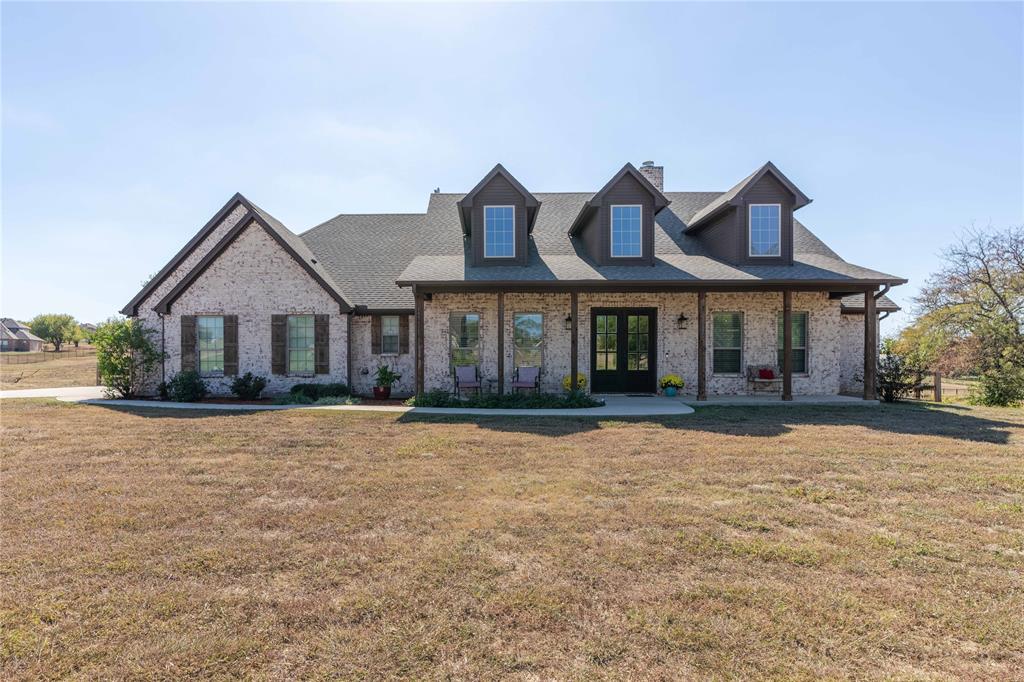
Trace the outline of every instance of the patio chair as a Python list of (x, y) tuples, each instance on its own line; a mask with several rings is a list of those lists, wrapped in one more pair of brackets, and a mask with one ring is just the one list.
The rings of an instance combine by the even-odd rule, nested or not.
[(782, 374), (777, 366), (770, 365), (748, 365), (746, 373), (747, 380), (750, 385), (752, 393), (763, 392), (772, 392), (777, 390), (781, 390), (782, 382)]
[(535, 367), (526, 366), (516, 368), (513, 375), (512, 386), (513, 393), (521, 389), (532, 389), (539, 393), (539, 381), (540, 367)]
[(455, 375), (454, 379), (456, 396), (461, 397), (463, 389), (475, 389), (479, 395), (481, 391), (481, 383), (479, 377), (478, 367), (474, 365), (465, 365), (455, 367)]

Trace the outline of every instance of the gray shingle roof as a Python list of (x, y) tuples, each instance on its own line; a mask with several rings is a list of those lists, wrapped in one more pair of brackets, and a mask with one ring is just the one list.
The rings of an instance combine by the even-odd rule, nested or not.
[[(864, 294), (854, 294), (841, 298), (841, 305), (843, 310), (852, 312), (857, 311), (863, 312), (864, 308)], [(896, 303), (886, 296), (882, 295), (876, 302), (876, 310), (879, 312), (896, 312), (901, 309)]]
[(696, 213), (721, 196), (723, 192), (664, 192), (671, 204), (658, 214), (655, 238), (656, 266), (597, 266), (584, 255), (578, 242), (567, 235), (568, 228), (593, 192), (534, 193), (541, 203), (534, 227), (526, 267), (504, 266), (467, 267), (467, 244), (463, 236), (456, 203), (464, 194), (433, 193), (425, 214), (340, 215), (299, 235), (355, 305), (372, 309), (413, 309), (412, 289), (397, 286), (395, 282), (491, 282), (515, 280), (531, 283), (577, 280), (590, 282), (637, 281), (808, 282), (903, 281), (895, 276), (847, 263), (798, 221), (794, 221), (794, 266), (751, 266), (727, 264), (710, 256), (697, 238), (683, 232)]

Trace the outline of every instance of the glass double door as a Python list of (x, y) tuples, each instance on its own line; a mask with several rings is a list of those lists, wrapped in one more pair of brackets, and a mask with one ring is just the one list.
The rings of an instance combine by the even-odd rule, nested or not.
[(656, 308), (594, 308), (591, 312), (591, 385), (593, 393), (630, 392), (651, 393), (656, 392)]

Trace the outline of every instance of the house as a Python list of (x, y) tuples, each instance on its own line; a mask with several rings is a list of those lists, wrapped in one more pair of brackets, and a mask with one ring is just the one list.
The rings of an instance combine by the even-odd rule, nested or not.
[(355, 215), (341, 214), (299, 235), (237, 193), (121, 311), (146, 323), (167, 359), (148, 387), (184, 369), (200, 371), (216, 392), (227, 392), (232, 376), (249, 371), (268, 377), (270, 391), (281, 391), (298, 382), (348, 382), (357, 393), (369, 393), (377, 364), (388, 363), (402, 375), (397, 393), (453, 388), (453, 365), (475, 364), (485, 390), (508, 392), (517, 367), (539, 365), (541, 390), (555, 393), (579, 374), (592, 392), (655, 392), (659, 377), (671, 372), (684, 377), (687, 392), (699, 397), (767, 390), (780, 395), (858, 393), (873, 399), (878, 317), (898, 309), (883, 293), (907, 280), (847, 262), (793, 216), (811, 200), (770, 161), (725, 192), (674, 192), (663, 188), (664, 169), (646, 161), (639, 169), (627, 163), (594, 192), (533, 192), (499, 163), (467, 193), (431, 193), (425, 213)]
[(11, 318), (0, 318), (0, 352), (12, 351), (31, 352), (42, 352), (45, 341), (32, 333), (29, 327), (18, 322)]

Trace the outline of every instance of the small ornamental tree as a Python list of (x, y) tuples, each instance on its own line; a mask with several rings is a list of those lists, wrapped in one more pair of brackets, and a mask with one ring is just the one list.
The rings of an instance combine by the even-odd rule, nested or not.
[(880, 399), (885, 402), (895, 402), (905, 397), (910, 393), (916, 383), (915, 378), (919, 375), (920, 371), (908, 358), (900, 353), (893, 339), (884, 339), (882, 346), (882, 352), (879, 358), (877, 368), (877, 391)]
[(56, 351), (60, 351), (63, 344), (69, 342), (73, 342), (79, 326), (72, 315), (66, 314), (41, 314), (32, 319), (29, 323), (32, 333), (53, 345)]
[(163, 356), (155, 347), (150, 339), (153, 332), (149, 330), (138, 320), (113, 318), (99, 326), (92, 337), (97, 350), (97, 360), (98, 370), (103, 384), (106, 388), (108, 397), (129, 398), (136, 394), (147, 375), (151, 373)]

